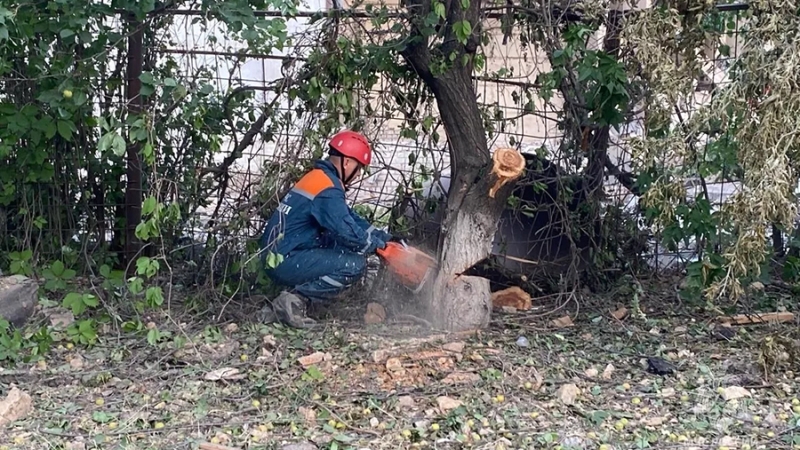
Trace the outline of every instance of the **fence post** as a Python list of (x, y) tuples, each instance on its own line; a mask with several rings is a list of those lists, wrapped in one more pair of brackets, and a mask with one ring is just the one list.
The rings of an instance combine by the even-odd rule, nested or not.
[[(135, 234), (136, 227), (141, 221), (142, 195), (142, 173), (140, 152), (142, 147), (141, 142), (131, 138), (129, 133), (128, 144), (126, 151), (126, 181), (125, 204), (125, 261), (129, 277), (135, 269), (134, 261), (140, 249), (141, 244)], [(127, 101), (128, 117), (141, 114), (143, 107), (140, 76), (143, 70), (143, 43), (144, 25), (142, 21), (138, 20), (132, 11), (125, 15), (128, 26), (128, 48), (126, 74), (127, 84)]]

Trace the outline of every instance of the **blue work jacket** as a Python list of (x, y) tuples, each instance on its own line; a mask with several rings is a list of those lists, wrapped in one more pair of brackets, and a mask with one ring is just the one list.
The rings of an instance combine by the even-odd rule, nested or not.
[(327, 160), (320, 160), (315, 163), (314, 168), (303, 176), (283, 198), (268, 222), (260, 241), (263, 260), (269, 251), (277, 253), (286, 258), (294, 250), (329, 247), (335, 244), (361, 254), (368, 254), (383, 246), (391, 239), (391, 235), (375, 227), (357, 214), (347, 205), (343, 185), (333, 164)]

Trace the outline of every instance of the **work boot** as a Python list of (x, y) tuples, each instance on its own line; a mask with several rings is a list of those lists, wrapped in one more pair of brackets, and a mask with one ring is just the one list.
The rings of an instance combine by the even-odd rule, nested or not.
[(309, 301), (297, 295), (284, 291), (273, 300), (272, 306), (277, 320), (285, 324), (295, 328), (312, 328), (317, 325), (316, 321), (306, 316), (306, 308)]

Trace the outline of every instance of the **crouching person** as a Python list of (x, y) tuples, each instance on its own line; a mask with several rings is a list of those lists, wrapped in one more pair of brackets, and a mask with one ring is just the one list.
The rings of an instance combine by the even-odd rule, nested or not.
[(354, 131), (343, 131), (333, 136), (329, 144), (329, 155), (327, 159), (317, 161), (312, 169), (302, 177), (284, 197), (267, 224), (260, 242), (262, 262), (271, 251), (282, 256), (282, 262), (275, 267), (266, 267), (267, 275), (277, 284), (288, 287), (276, 298), (262, 312), (262, 321), (280, 321), (295, 328), (311, 328), (317, 323), (305, 314), (310, 303), (325, 304), (357, 281), (365, 274), (367, 256), (384, 247), (393, 236), (376, 228), (352, 210), (346, 203), (345, 194), (347, 187), (359, 178), (364, 167), (370, 164), (372, 151), (367, 139)]

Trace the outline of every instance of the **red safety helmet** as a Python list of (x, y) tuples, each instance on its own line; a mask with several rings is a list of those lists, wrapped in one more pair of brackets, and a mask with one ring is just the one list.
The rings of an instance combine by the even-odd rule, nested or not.
[(333, 136), (329, 144), (330, 148), (344, 156), (352, 158), (356, 160), (364, 166), (369, 166), (371, 159), (372, 153), (370, 145), (367, 139), (359, 133), (350, 130), (346, 130), (338, 133)]

